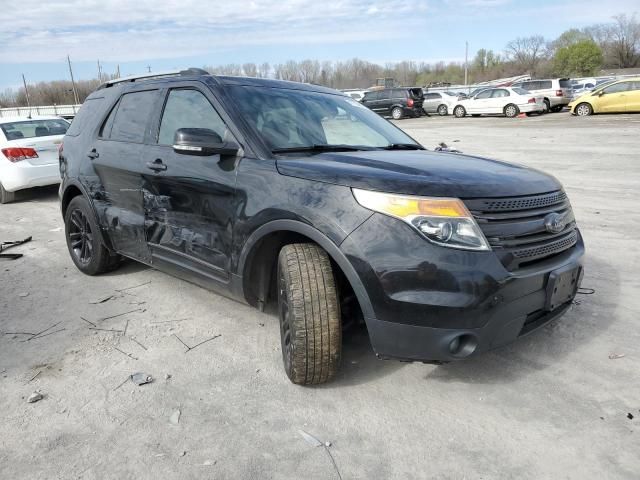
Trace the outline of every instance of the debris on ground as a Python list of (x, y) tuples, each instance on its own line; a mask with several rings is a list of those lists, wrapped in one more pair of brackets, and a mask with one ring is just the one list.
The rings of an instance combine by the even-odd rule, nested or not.
[(29, 296), (29, 292), (23, 292), (18, 295), (19, 297), (24, 298)]
[(299, 433), (308, 444), (314, 447), (318, 447), (323, 445), (323, 443), (315, 437), (312, 435), (302, 430), (299, 430)]
[[(2, 252), (8, 249), (30, 242), (33, 238), (31, 236), (23, 240), (18, 241), (14, 241), (0, 242), (0, 252)], [(14, 254), (10, 254), (0, 253), (0, 257), (0, 258), (4, 258), (10, 260), (15, 260), (20, 258), (24, 255), (22, 253)]]
[(216, 460), (207, 460), (201, 465), (206, 466), (210, 466), (218, 464)]
[(633, 420), (634, 416), (633, 414), (629, 412), (627, 415), (627, 417), (629, 420)]
[(221, 334), (214, 335), (214, 336), (207, 339), (193, 346), (191, 346), (187, 345), (181, 338), (174, 334), (171, 334), (179, 341), (188, 349), (184, 352), (187, 353), (192, 350), (199, 346), (204, 344), (217, 338), (221, 336)]
[(131, 375), (130, 377), (133, 382), (134, 383), (139, 386), (149, 383), (153, 382), (153, 378), (152, 376), (145, 373), (139, 372)]
[(36, 391), (35, 391), (28, 397), (27, 402), (30, 403), (34, 403), (39, 401), (43, 399), (44, 397), (40, 392)]
[(101, 304), (113, 299), (117, 296), (112, 294), (98, 299), (94, 301), (88, 302), (91, 304)]
[(165, 381), (167, 381), (172, 378), (172, 375), (167, 373), (164, 378), (165, 378)]
[(187, 452), (185, 451), (183, 451), (179, 453), (179, 457), (183, 457), (185, 456)]
[(625, 357), (625, 354), (611, 354), (607, 357), (612, 360), (621, 358)]
[(444, 152), (453, 153), (462, 153), (461, 151), (449, 146), (444, 142), (441, 142), (435, 147), (434, 151)]
[(181, 413), (180, 409), (176, 409), (171, 415), (169, 419), (170, 423), (174, 425), (178, 425), (180, 419)]
[(130, 358), (134, 360), (138, 360), (138, 358), (133, 355), (129, 353), (125, 352), (122, 350), (116, 347), (114, 347), (114, 349), (125, 355)]

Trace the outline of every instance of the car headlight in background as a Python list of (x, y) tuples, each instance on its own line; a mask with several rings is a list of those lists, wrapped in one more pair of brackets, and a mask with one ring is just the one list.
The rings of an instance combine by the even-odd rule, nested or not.
[(371, 210), (401, 219), (419, 231), (422, 235), (435, 244), (453, 248), (482, 251), (490, 250), (490, 246), (475, 220), (461, 200), (453, 198), (409, 196), (356, 189), (352, 189), (354, 196), (360, 205)]

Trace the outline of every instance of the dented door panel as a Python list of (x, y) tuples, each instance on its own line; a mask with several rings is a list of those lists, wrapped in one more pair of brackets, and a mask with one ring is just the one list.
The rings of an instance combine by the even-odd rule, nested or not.
[(226, 168), (226, 163), (221, 161), (219, 155), (207, 156), (182, 155), (175, 153), (170, 146), (148, 146), (145, 153), (146, 162), (162, 161), (167, 168), (157, 173), (149, 170), (144, 174), (144, 190), (143, 199), (145, 236), (154, 258), (159, 257), (163, 260), (180, 264), (198, 263), (200, 267), (209, 268), (212, 274), (224, 280), (228, 277), (234, 212), (235, 168)]

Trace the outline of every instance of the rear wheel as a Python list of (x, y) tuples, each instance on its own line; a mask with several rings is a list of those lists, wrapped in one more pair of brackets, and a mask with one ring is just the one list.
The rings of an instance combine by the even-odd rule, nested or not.
[(304, 385), (325, 383), (334, 377), (339, 367), (341, 352), (341, 321), (338, 291), (330, 260), (326, 252), (313, 243), (288, 244), (280, 251), (278, 262), (278, 303), (283, 361), (286, 373), (293, 383)]
[(396, 120), (398, 120), (402, 118), (403, 117), (403, 113), (402, 108), (398, 107), (396, 107), (392, 109), (391, 114), (392, 118)]
[(80, 271), (88, 275), (95, 275), (113, 270), (119, 266), (120, 256), (112, 253), (104, 246), (101, 234), (91, 207), (86, 199), (82, 196), (76, 196), (70, 201), (65, 214), (65, 234), (69, 252), (74, 263)]
[(564, 105), (557, 105), (551, 108), (551, 112), (557, 113), (562, 111), (564, 107)]
[(458, 118), (462, 118), (462, 117), (466, 116), (466, 111), (464, 107), (459, 105), (454, 108), (454, 116)]
[(6, 191), (2, 184), (0, 182), (0, 204), (4, 204), (12, 202), (15, 200), (15, 192), (10, 192)]
[(585, 103), (581, 103), (577, 106), (576, 107), (574, 111), (577, 116), (588, 116), (593, 114), (593, 109), (589, 103), (583, 102)]
[(448, 109), (447, 105), (441, 104), (443, 105), (439, 105), (437, 109), (437, 113), (441, 116), (446, 116), (448, 113)]
[(519, 114), (519, 110), (517, 106), (513, 104), (508, 104), (504, 109), (504, 113), (506, 117), (510, 118), (514, 118), (515, 117)]
[(550, 101), (549, 100), (545, 98), (543, 104), (544, 102), (544, 109), (542, 113), (549, 113), (551, 109)]

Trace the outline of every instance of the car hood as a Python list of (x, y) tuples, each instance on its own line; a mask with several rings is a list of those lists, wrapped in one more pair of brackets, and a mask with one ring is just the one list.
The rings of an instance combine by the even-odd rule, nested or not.
[(277, 161), (278, 171), (284, 175), (316, 181), (378, 191), (427, 196), (446, 196), (462, 198), (532, 195), (562, 189), (561, 184), (552, 176), (524, 166), (468, 155), (418, 150), (414, 151), (369, 151), (325, 153), (302, 157), (280, 157)]

